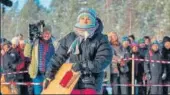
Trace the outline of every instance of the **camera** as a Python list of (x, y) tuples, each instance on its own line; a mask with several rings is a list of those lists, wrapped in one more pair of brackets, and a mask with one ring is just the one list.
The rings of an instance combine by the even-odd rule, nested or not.
[(30, 41), (34, 41), (35, 39), (39, 39), (41, 34), (43, 30), (43, 26), (44, 28), (45, 26), (44, 20), (41, 20), (37, 23), (33, 24), (29, 24), (29, 37)]

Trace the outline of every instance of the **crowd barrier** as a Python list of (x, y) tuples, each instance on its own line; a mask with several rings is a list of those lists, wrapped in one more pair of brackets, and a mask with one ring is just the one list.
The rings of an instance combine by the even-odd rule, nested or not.
[[(146, 85), (142, 84), (133, 84), (135, 85), (131, 84), (103, 84), (102, 86), (112, 87), (117, 86), (124, 86), (133, 87), (131, 86), (140, 87), (144, 87), (157, 86), (161, 86), (162, 88), (162, 86), (166, 87), (170, 87), (170, 84), (144, 84)], [(3, 82), (0, 84), (5, 85), (24, 85), (28, 86), (33, 85), (41, 85), (44, 83), (40, 82), (42, 83), (28, 82)]]
[(28, 82), (3, 82), (0, 84), (5, 85), (24, 85), (28, 86), (33, 85), (42, 85), (44, 83), (40, 83)]
[(146, 85), (142, 84), (132, 84), (128, 83), (130, 84), (103, 84), (103, 86), (113, 87), (116, 86), (124, 86), (133, 87), (131, 86), (140, 87), (144, 87), (157, 86), (161, 86), (162, 88), (162, 86), (166, 87), (170, 87), (170, 84), (144, 84)]
[(155, 62), (156, 63), (169, 64), (170, 64), (170, 61), (160, 60), (152, 60), (146, 59), (134, 58), (135, 59), (131, 58), (127, 58), (123, 59), (124, 61), (131, 60), (139, 61), (146, 62), (144, 61), (154, 63)]
[(13, 74), (17, 74), (28, 73), (28, 71), (19, 71), (17, 72), (13, 72), (3, 73), (0, 75), (5, 75), (10, 74), (8, 75)]
[[(103, 84), (103, 86), (170, 86), (170, 84)], [(130, 60), (139, 61), (146, 62), (144, 61), (149, 62), (150, 60), (151, 64), (153, 62), (165, 64), (170, 64), (170, 61), (160, 60), (151, 60), (145, 59), (131, 58), (127, 58), (123, 59), (125, 61)], [(3, 82), (0, 84), (7, 85), (11, 84), (16, 85), (42, 85), (42, 83), (38, 83), (28, 82)], [(28, 73), (28, 71), (21, 71), (17, 72), (13, 72), (5, 73), (1, 73), (1, 75), (14, 74)]]

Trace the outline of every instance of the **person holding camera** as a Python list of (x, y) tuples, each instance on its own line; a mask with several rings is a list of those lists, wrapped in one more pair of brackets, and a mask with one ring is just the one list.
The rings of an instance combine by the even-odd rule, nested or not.
[[(29, 66), (28, 71), (30, 76), (33, 80), (33, 82), (38, 83), (42, 83), (44, 80), (44, 76), (47, 69), (48, 64), (49, 66), (49, 61), (53, 54), (54, 54), (55, 48), (55, 44), (54, 46), (55, 40), (52, 36), (51, 32), (51, 27), (49, 25), (45, 25), (47, 26), (43, 27), (43, 30), (40, 36), (41, 37), (39, 37), (33, 41), (32, 42), (34, 43), (30, 43), (33, 45), (28, 45), (28, 44), (25, 46), (24, 55), (27, 57), (31, 58), (31, 62)], [(34, 94), (41, 94), (43, 87), (40, 85), (35, 85), (33, 86)]]
[(44, 89), (46, 89), (56, 73), (56, 72), (61, 66), (61, 65), (65, 63), (68, 58), (70, 63), (74, 63), (77, 65), (73, 65), (72, 69), (75, 71), (80, 71), (81, 73), (80, 79), (78, 81), (71, 94), (97, 94), (101, 90), (103, 78), (103, 77), (100, 76), (104, 74), (104, 69), (111, 63), (112, 57), (112, 51), (111, 46), (108, 40), (107, 36), (102, 34), (103, 29), (103, 25), (101, 21), (97, 16), (95, 10), (94, 10), (90, 8), (82, 8), (79, 13), (79, 15), (77, 19), (77, 22), (74, 27), (74, 32), (70, 33), (59, 41), (59, 46), (54, 55), (49, 62), (49, 66), (45, 75), (46, 78), (44, 82)]

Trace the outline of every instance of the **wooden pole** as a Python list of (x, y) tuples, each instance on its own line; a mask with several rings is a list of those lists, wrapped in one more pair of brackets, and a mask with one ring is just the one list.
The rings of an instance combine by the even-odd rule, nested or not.
[(132, 54), (132, 73), (131, 71), (132, 75), (131, 78), (132, 82), (131, 80), (132, 87), (131, 85), (132, 88), (131, 91), (131, 95), (134, 95), (134, 71), (135, 63), (134, 58), (134, 54)]

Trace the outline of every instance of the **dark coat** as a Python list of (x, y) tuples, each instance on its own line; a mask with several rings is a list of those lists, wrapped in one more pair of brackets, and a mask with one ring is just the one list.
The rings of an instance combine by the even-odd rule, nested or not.
[[(23, 61), (22, 60), (21, 58), (15, 49), (10, 49), (9, 51), (4, 54), (3, 59), (2, 67), (3, 69), (3, 73), (16, 72), (16, 68), (18, 65), (19, 64)], [(15, 81), (16, 80), (24, 78), (23, 77), (19, 75), (15, 74), (9, 74), (5, 75), (5, 77), (7, 82), (13, 80)]]
[[(167, 49), (163, 47), (162, 50), (162, 60), (169, 61), (170, 61), (170, 50), (167, 50)], [(164, 68), (166, 69), (167, 75), (167, 79), (170, 80), (170, 76), (169, 78), (170, 74), (170, 64), (164, 64), (163, 67)]]
[[(123, 58), (122, 50), (122, 46), (120, 42), (119, 45), (115, 46), (112, 45), (113, 57), (113, 58), (118, 57), (116, 58), (121, 58), (122, 57)], [(121, 71), (115, 72), (114, 73), (114, 69), (118, 69), (118, 63), (114, 62), (112, 62), (111, 66), (110, 64), (110, 69), (112, 74), (118, 74), (119, 76), (120, 72)]]
[(147, 54), (148, 48), (146, 47), (144, 48), (139, 48), (139, 52), (141, 56), (142, 59), (145, 58), (146, 52)]
[[(163, 69), (163, 64), (162, 63), (152, 62), (145, 62), (144, 68), (146, 73), (150, 72), (149, 73), (151, 74), (152, 78), (156, 77), (160, 77), (160, 79), (162, 75), (165, 71), (165, 69)], [(150, 51), (146, 54), (145, 59), (154, 60), (162, 60), (162, 55), (160, 51), (154, 52)], [(153, 54), (149, 54), (149, 52), (151, 53)]]
[[(122, 59), (122, 58), (126, 58), (126, 59), (130, 58), (130, 52), (129, 47), (125, 48), (123, 48), (123, 47), (120, 43), (119, 45), (115, 47), (116, 46), (112, 46), (113, 55), (113, 59), (115, 57)], [(114, 63), (113, 61), (110, 67), (111, 67), (111, 73), (114, 74), (118, 73), (118, 76), (120, 74), (124, 74), (128, 72), (129, 72), (129, 68), (130, 67), (126, 66), (130, 64), (128, 64), (129, 62), (130, 61), (124, 61), (126, 65), (127, 63), (127, 65), (123, 66), (120, 66), (120, 63)], [(119, 71), (118, 72), (114, 72), (114, 70), (116, 67)]]
[[(135, 65), (134, 70), (135, 74), (134, 72), (135, 76), (135, 80), (136, 79), (138, 83), (141, 82), (142, 82), (142, 78), (144, 73), (144, 63), (140, 61), (135, 60), (134, 63), (134, 67)], [(135, 53), (131, 53), (131, 57), (132, 55), (133, 54), (134, 54), (134, 58), (137, 59), (141, 59), (142, 58), (139, 52), (137, 52)], [(132, 64), (129, 65), (130, 69), (129, 76), (130, 78), (130, 82), (131, 80), (131, 76), (132, 68)], [(132, 62), (131, 61), (131, 63), (132, 63)]]
[[(170, 61), (170, 48), (169, 50), (164, 47), (165, 42), (170, 42), (170, 37), (166, 36), (163, 38), (162, 47), (161, 53), (162, 55), (162, 60), (169, 61)], [(164, 64), (163, 67), (164, 68), (166, 69), (167, 76), (167, 80), (170, 81), (170, 76), (169, 78), (170, 74), (170, 65), (168, 64)]]
[[(83, 75), (81, 75), (81, 76), (76, 87), (77, 89), (84, 88), (93, 88), (97, 90), (98, 90), (98, 86), (100, 88), (102, 83), (103, 76), (102, 75), (104, 73), (104, 69), (111, 63), (112, 57), (112, 51), (111, 46), (108, 40), (107, 36), (106, 36), (101, 33), (103, 30), (103, 26), (102, 22), (98, 19), (99, 23), (99, 27), (98, 28), (95, 32), (94, 36), (91, 38), (87, 39), (81, 43), (79, 48), (80, 50), (80, 54), (76, 55), (72, 54), (69, 55), (67, 52), (69, 48), (72, 43), (77, 37), (77, 35), (73, 32), (69, 33), (69, 34), (59, 41), (59, 46), (55, 53), (55, 55), (51, 58), (49, 68), (48, 68), (45, 76), (50, 78), (54, 77), (55, 73), (56, 70), (59, 69), (62, 64), (65, 63), (68, 58), (69, 58), (71, 63), (84, 62), (88, 62), (94, 65), (91, 67), (87, 67), (89, 68), (91, 73), (92, 73), (92, 77), (83, 77)], [(102, 77), (97, 77), (101, 75), (102, 76)], [(92, 83), (87, 83), (90, 81)], [(93, 79), (95, 80), (92, 80)], [(84, 81), (85, 80), (87, 81)], [(98, 80), (100, 81), (97, 81)]]
[[(164, 70), (163, 65), (162, 63), (150, 62), (145, 62), (144, 67), (146, 68), (144, 68), (146, 73), (149, 73), (151, 75), (151, 79), (149, 81), (150, 84), (162, 84), (162, 76), (164, 72), (165, 74), (165, 68)], [(162, 55), (160, 51), (154, 52), (150, 50), (146, 55), (146, 57), (144, 58), (151, 60), (162, 60)], [(162, 87), (158, 87), (160, 86), (155, 87), (151, 86), (150, 94), (162, 94)]]

